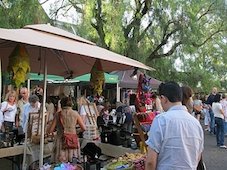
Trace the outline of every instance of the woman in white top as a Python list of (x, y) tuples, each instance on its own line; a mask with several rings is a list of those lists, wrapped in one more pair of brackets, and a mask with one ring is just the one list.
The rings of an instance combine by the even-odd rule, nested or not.
[(221, 95), (220, 94), (216, 94), (214, 98), (214, 101), (212, 105), (212, 110), (214, 114), (215, 120), (215, 122), (217, 126), (216, 136), (217, 146), (221, 148), (225, 148), (225, 149), (227, 148), (224, 144), (224, 112), (222, 106), (220, 102), (221, 98)]
[(17, 127), (18, 125), (18, 121), (17, 123), (16, 120), (17, 107), (16, 102), (16, 96), (17, 96), (15, 91), (13, 90), (11, 91), (9, 91), (6, 95), (6, 101), (2, 102), (1, 106), (0, 115), (0, 126), (1, 126), (3, 122), (5, 131), (11, 131), (13, 130), (13, 126), (16, 121), (16, 125)]
[(225, 119), (224, 128), (224, 132), (226, 136), (227, 134), (227, 94), (223, 94), (222, 96), (222, 100), (220, 102), (223, 108)]

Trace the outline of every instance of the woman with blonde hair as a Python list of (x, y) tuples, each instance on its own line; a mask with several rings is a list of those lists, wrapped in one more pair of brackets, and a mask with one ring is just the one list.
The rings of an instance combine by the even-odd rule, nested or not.
[(4, 102), (1, 103), (0, 116), (0, 126), (3, 122), (5, 132), (6, 131), (12, 131), (14, 123), (17, 123), (14, 125), (18, 126), (18, 121), (16, 121), (17, 105), (16, 106), (17, 96), (16, 91), (12, 90), (6, 94), (6, 98)]

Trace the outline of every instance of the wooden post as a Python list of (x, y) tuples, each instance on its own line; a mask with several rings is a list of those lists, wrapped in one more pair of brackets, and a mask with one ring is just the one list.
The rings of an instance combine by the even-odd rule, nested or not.
[(40, 152), (39, 167), (42, 167), (43, 165), (43, 159), (44, 143), (44, 136), (45, 130), (44, 132), (45, 128), (45, 112), (46, 108), (45, 110), (46, 96), (47, 80), (47, 66), (46, 57), (44, 57), (44, 81), (43, 96), (42, 109), (41, 118), (42, 122), (41, 131), (40, 146)]
[(0, 60), (0, 104), (2, 100), (2, 86), (3, 88), (2, 79), (2, 70), (1, 61), (1, 57)]

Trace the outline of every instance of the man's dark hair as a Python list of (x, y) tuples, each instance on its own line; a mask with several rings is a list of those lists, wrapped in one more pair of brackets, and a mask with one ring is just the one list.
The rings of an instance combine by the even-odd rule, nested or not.
[(219, 93), (217, 93), (214, 97), (214, 102), (220, 102), (221, 98), (221, 94)]
[(170, 102), (181, 102), (182, 100), (182, 91), (181, 87), (175, 82), (171, 81), (170, 82), (162, 83), (160, 85), (158, 90), (159, 92), (160, 97), (162, 95), (166, 97), (167, 97)]

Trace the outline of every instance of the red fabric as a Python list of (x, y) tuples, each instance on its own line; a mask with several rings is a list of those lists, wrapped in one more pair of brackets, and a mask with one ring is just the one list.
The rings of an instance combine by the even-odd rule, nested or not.
[(149, 118), (151, 123), (152, 123), (156, 115), (152, 112), (150, 112), (149, 114), (148, 112), (148, 116)]
[(138, 113), (138, 115), (137, 116), (139, 121), (143, 124), (143, 123), (147, 124), (151, 124), (152, 123), (154, 118), (155, 118), (155, 114), (152, 112), (147, 113), (141, 112), (143, 113)]
[(63, 136), (63, 148), (66, 149), (78, 149), (78, 138), (76, 134), (70, 133), (64, 133)]
[(146, 107), (145, 106), (141, 106), (140, 108), (139, 106), (139, 112), (146, 112)]

